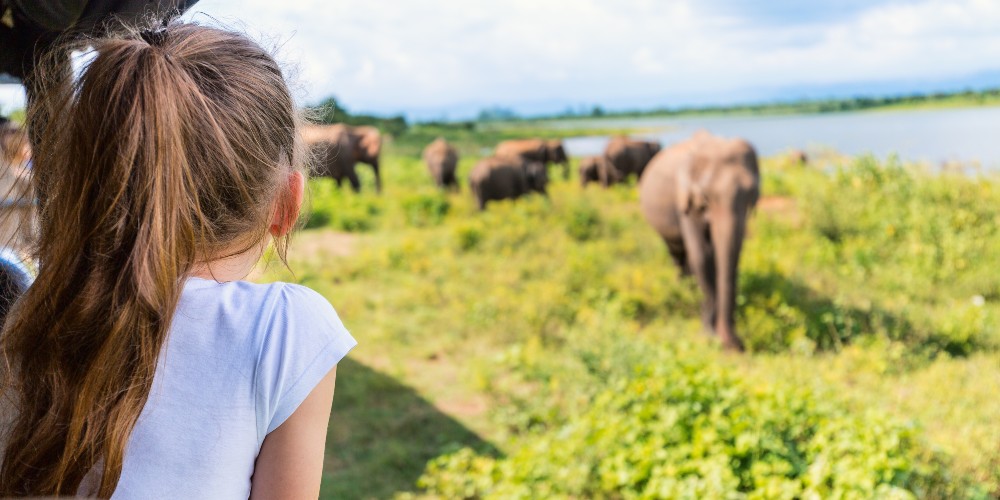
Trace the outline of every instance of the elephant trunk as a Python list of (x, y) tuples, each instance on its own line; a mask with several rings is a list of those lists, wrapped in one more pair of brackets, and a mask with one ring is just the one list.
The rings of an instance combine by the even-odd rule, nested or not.
[(735, 207), (720, 207), (719, 213), (712, 217), (710, 230), (716, 265), (716, 304), (715, 331), (726, 348), (738, 351), (744, 351), (743, 344), (735, 332), (734, 320), (738, 272), (738, 265), (746, 223), (746, 208), (737, 206)]

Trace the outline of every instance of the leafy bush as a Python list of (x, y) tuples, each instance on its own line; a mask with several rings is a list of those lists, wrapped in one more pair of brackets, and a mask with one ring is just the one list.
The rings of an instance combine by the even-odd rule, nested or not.
[[(885, 297), (905, 297), (907, 302), (921, 306), (882, 312), (907, 318), (882, 327), (862, 327), (859, 331), (881, 331), (893, 338), (904, 338), (917, 349), (961, 355), (1000, 341), (984, 321), (972, 321), (958, 329), (950, 318), (953, 296), (968, 300), (975, 296), (994, 298), (998, 292), (996, 280), (987, 278), (991, 271), (1000, 268), (1000, 255), (994, 248), (1000, 237), (1000, 193), (989, 179), (952, 176), (933, 176), (892, 159), (882, 164), (870, 157), (863, 157), (839, 167), (830, 174), (805, 178), (797, 198), (803, 209), (806, 234), (819, 235), (820, 239), (804, 239), (799, 243), (809, 251), (802, 256), (804, 265), (828, 269), (834, 276), (828, 277), (853, 285), (842, 288), (847, 296), (863, 290)], [(874, 309), (869, 300), (863, 309)]]
[(312, 179), (310, 183), (310, 195), (308, 209), (304, 215), (306, 229), (328, 227), (349, 232), (363, 232), (372, 230), (375, 226), (377, 217), (380, 212), (378, 203), (368, 194), (356, 194), (345, 189), (339, 189), (331, 179)]
[(568, 216), (566, 223), (566, 231), (575, 241), (585, 241), (597, 237), (601, 228), (601, 218), (599, 212), (587, 203), (578, 203), (573, 207)]
[(480, 243), (483, 240), (484, 236), (482, 228), (476, 225), (465, 225), (456, 228), (455, 233), (459, 249), (463, 251), (467, 251), (475, 249)]
[(714, 366), (667, 357), (654, 367), (640, 368), (634, 376), (608, 384), (584, 413), (562, 426), (531, 437), (504, 459), (478, 455), (467, 449), (434, 460), (418, 483), (430, 493), (448, 498), (791, 498), (902, 498), (985, 493), (965, 488), (948, 476), (944, 463), (920, 445), (913, 427), (876, 412), (853, 414), (808, 389), (790, 387), (751, 387)]
[(402, 199), (402, 206), (409, 224), (418, 227), (437, 225), (441, 223), (452, 205), (445, 196), (440, 194), (430, 195), (419, 194), (409, 196)]

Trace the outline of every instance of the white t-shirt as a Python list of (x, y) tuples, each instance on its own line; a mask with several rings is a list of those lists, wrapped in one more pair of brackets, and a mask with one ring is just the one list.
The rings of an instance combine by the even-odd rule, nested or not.
[(155, 376), (150, 395), (127, 445), (122, 474), (113, 499), (183, 498), (188, 499), (246, 499), (249, 495), (254, 464), (264, 438), (291, 415), (323, 377), (356, 345), (329, 302), (317, 293), (300, 285), (277, 283), (264, 285), (241, 282), (220, 283), (192, 277), (185, 285)]

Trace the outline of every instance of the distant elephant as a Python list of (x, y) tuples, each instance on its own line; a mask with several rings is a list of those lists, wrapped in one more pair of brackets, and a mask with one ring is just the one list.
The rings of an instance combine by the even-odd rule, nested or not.
[(620, 183), (623, 179), (621, 174), (614, 166), (608, 158), (602, 155), (583, 158), (579, 167), (579, 174), (581, 186), (585, 188), (588, 183), (593, 182), (600, 183), (604, 188), (608, 187), (612, 184)]
[(634, 175), (639, 179), (650, 160), (661, 150), (660, 142), (652, 141), (636, 140), (626, 137), (621, 136), (612, 138), (606, 146), (604, 154), (624, 177)]
[(456, 149), (452, 146), (443, 138), (439, 137), (424, 149), (422, 157), (427, 166), (430, 173), (439, 188), (447, 188), (453, 190), (459, 190), (459, 185), (456, 176), (456, 170), (458, 162), (458, 155)]
[(498, 144), (495, 151), (497, 156), (518, 156), (527, 160), (537, 161), (547, 165), (549, 163), (562, 164), (564, 178), (569, 179), (569, 161), (561, 140), (522, 139), (504, 141)]
[(382, 186), (379, 165), (379, 159), (381, 148), (381, 135), (376, 127), (366, 126), (353, 127), (341, 124), (332, 125), (316, 125), (305, 127), (302, 133), (303, 139), (310, 148), (316, 163), (315, 172), (317, 176), (334, 178), (339, 187), (346, 178), (354, 191), (360, 192), (360, 182), (355, 167), (357, 161), (371, 165), (375, 174), (376, 191), (381, 192)]
[(798, 149), (794, 149), (788, 152), (788, 161), (793, 165), (798, 165), (803, 166), (808, 164), (808, 156), (804, 150)]
[(548, 197), (546, 187), (548, 180), (546, 166), (538, 161), (525, 160), (511, 155), (502, 157), (494, 156), (479, 161), (470, 173), (469, 181), (471, 190), (476, 198), (479, 209), (484, 211), (488, 202), (506, 199), (515, 199), (531, 192), (537, 192)]
[(752, 145), (741, 139), (724, 139), (700, 131), (692, 137), (661, 152), (651, 161), (640, 181), (639, 190), (641, 209), (646, 219), (663, 239), (675, 263), (683, 274), (694, 274), (703, 293), (702, 321), (706, 329), (717, 334), (727, 349), (742, 351), (744, 346), (734, 331), (734, 313), (739, 259), (748, 217), (759, 196), (759, 173), (757, 155)]

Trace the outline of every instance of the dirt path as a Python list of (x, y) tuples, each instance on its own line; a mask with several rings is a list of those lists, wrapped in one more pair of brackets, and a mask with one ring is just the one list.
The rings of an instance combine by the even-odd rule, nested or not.
[(790, 223), (795, 226), (799, 226), (802, 221), (802, 215), (795, 199), (787, 196), (764, 196), (757, 201), (756, 210), (762, 215), (772, 219), (782, 220)]
[(359, 237), (355, 234), (328, 230), (314, 230), (300, 233), (294, 236), (290, 242), (289, 251), (289, 256), (312, 256), (317, 255), (328, 256), (345, 257), (353, 255)]
[(791, 197), (779, 196), (765, 196), (760, 198), (757, 204), (757, 209), (766, 213), (785, 213), (795, 211), (797, 207), (795, 200)]

